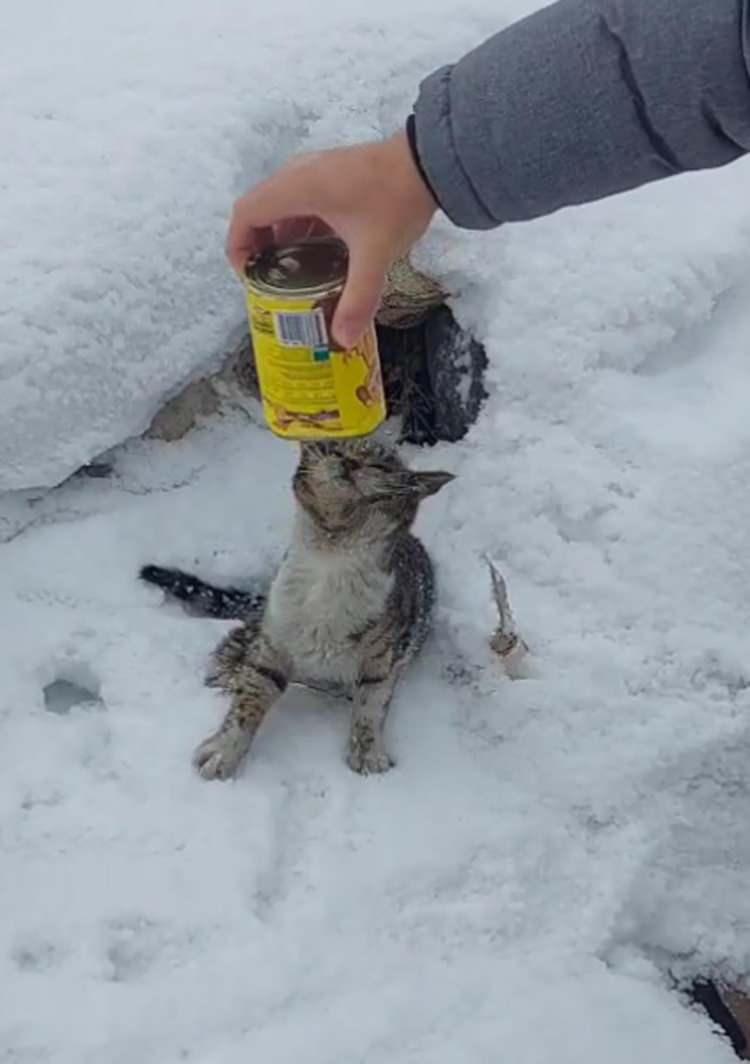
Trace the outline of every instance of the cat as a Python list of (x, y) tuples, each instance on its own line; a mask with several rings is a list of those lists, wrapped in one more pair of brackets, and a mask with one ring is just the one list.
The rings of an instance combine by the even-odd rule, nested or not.
[(451, 473), (410, 471), (394, 449), (373, 439), (303, 443), (292, 484), (297, 510), (291, 543), (266, 594), (217, 589), (185, 573), (151, 565), (141, 569), (141, 578), (213, 616), (241, 616), (243, 622), (217, 646), (206, 682), (226, 690), (232, 702), (220, 728), (197, 747), (193, 764), (205, 779), (226, 779), (237, 773), (265, 716), (291, 682), (348, 693), (352, 704), (347, 760), (353, 770), (364, 775), (386, 772), (393, 764), (382, 735), (387, 713), (397, 681), (428, 635), (434, 598), (433, 566), (424, 545), (410, 531), (420, 504), (455, 478)]

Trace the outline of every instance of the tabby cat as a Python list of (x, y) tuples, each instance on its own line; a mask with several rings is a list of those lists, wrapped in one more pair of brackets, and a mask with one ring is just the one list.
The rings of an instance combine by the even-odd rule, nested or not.
[(394, 449), (373, 440), (302, 443), (300, 460), (291, 484), (297, 505), (292, 541), (266, 595), (214, 588), (180, 571), (146, 566), (140, 577), (212, 616), (241, 617), (244, 623), (218, 645), (207, 682), (225, 689), (232, 703), (219, 729), (198, 746), (193, 763), (205, 779), (228, 778), (238, 770), (265, 715), (291, 682), (346, 693), (353, 700), (347, 760), (352, 769), (362, 774), (381, 773), (393, 765), (382, 736), (386, 715), (399, 675), (422, 646), (428, 631), (434, 595), (433, 567), (424, 546), (410, 531), (421, 501), (439, 490), (454, 478), (447, 472), (419, 472), (408, 469)]

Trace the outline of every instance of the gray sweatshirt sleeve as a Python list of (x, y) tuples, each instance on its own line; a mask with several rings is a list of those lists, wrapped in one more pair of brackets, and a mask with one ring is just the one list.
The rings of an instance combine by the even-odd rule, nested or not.
[(460, 227), (481, 229), (547, 214), (565, 206), (592, 201), (684, 171), (722, 166), (750, 150), (750, 0), (560, 0), (492, 37), (454, 65), (438, 70), (423, 82), (415, 109), (416, 148), (422, 168), (444, 212)]

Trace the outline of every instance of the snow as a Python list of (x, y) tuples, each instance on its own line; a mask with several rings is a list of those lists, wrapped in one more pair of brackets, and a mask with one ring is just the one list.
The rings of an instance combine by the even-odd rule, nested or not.
[(0, 490), (54, 485), (106, 448), (144, 430), (164, 397), (217, 360), (230, 328), (243, 318), (241, 293), (224, 260), (223, 246), (229, 211), (236, 195), (296, 150), (392, 131), (412, 103), (419, 76), (482, 36), (487, 20), (454, 13), (448, 0), (411, 0), (407, 8), (390, 0), (386, 13), (373, 14), (369, 3), (329, 0), (326, 9), (298, 0), (279, 11), (233, 0), (209, 4), (138, 0), (120, 5), (78, 0), (51, 8), (44, 0), (30, 0), (0, 10), (0, 132), (3, 144), (2, 263), (0, 267), (0, 382)]
[[(488, 345), (491, 397), (467, 441), (412, 454), (414, 463), (456, 471), (459, 479), (424, 506), (419, 528), (439, 567), (440, 597), (433, 639), (398, 691), (389, 728), (398, 768), (382, 779), (360, 780), (344, 766), (345, 708), (295, 689), (264, 725), (244, 774), (231, 784), (204, 784), (190, 768), (191, 749), (220, 719), (221, 697), (201, 685), (205, 657), (228, 625), (188, 617), (134, 578), (144, 561), (181, 565), (217, 582), (247, 579), (274, 566), (290, 524), (293, 449), (239, 415), (210, 422), (177, 444), (135, 441), (113, 451), (110, 479), (74, 478), (52, 492), (37, 491), (144, 426), (165, 393), (212, 360), (242, 310), (220, 253), (231, 195), (291, 150), (388, 128), (407, 104), (420, 71), (480, 38), (499, 19), (494, 4), (360, 6), (254, 11), (239, 3), (106, 6), (74, 0), (54, 10), (34, 0), (0, 12), (4, 163), (0, 432), (3, 486), (26, 489), (0, 496), (0, 726), (4, 758), (0, 787), (0, 1058), (25, 1064), (285, 1062), (394, 1064), (514, 1061), (713, 1064), (734, 1059), (703, 1016), (686, 1008), (670, 981), (713, 970), (731, 978), (749, 972), (750, 614), (745, 575), (750, 544), (749, 167), (744, 163), (490, 235), (463, 235), (439, 224), (419, 255), (455, 295), (456, 314)], [(509, 681), (487, 651), (494, 618), (484, 554), (500, 563), (532, 658), (528, 678)]]

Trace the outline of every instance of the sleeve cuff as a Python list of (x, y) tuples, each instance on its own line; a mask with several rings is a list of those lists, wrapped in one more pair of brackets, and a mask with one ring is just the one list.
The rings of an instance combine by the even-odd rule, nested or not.
[(450, 86), (453, 67), (447, 66), (433, 73), (422, 83), (414, 112), (414, 137), (420, 169), (438, 204), (452, 222), (461, 228), (484, 230), (495, 228), (500, 224), (489, 212), (478, 196), (462, 165), (456, 147), (451, 119)]

